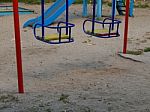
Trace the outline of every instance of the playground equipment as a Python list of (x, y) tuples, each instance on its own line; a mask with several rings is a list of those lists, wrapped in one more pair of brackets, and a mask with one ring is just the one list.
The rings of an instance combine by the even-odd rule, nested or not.
[[(41, 7), (42, 23), (36, 23), (34, 26), (34, 35), (36, 39), (50, 44), (54, 44), (69, 43), (74, 41), (74, 39), (73, 39), (71, 34), (72, 29), (75, 25), (71, 23), (68, 22), (68, 18), (69, 4), (71, 2), (67, 2), (70, 0), (65, 0), (65, 5), (64, 3), (63, 7), (65, 6), (64, 10), (65, 8), (66, 10), (66, 22), (58, 22), (57, 26), (53, 26), (45, 25), (44, 10), (44, 0), (41, 0)], [(52, 34), (45, 36), (45, 28), (51, 29), (55, 29), (57, 33), (56, 34)], [(38, 36), (36, 30), (38, 27), (42, 27), (42, 36)], [(65, 29), (65, 34), (63, 34), (63, 29)]]
[[(6, 16), (14, 14), (13, 13), (13, 7), (12, 6), (4, 5), (0, 5), (0, 16)], [(19, 7), (18, 10), (19, 10), (19, 14), (22, 14), (20, 15), (25, 14), (30, 14), (34, 13), (34, 11), (24, 8)]]
[[(116, 1), (111, 0), (113, 1), (111, 2), (115, 4), (115, 8), (114, 8), (112, 3), (112, 14), (114, 9), (115, 11), (114, 15), (116, 15), (116, 8), (118, 11), (119, 15), (124, 15), (125, 13), (124, 14), (125, 10), (126, 9), (122, 9), (126, 7), (125, 2), (127, 0), (114, 0)], [(102, 17), (102, 0), (96, 0), (97, 5), (95, 6), (96, 8), (96, 14), (95, 14), (98, 18)], [(87, 0), (83, 0), (83, 16), (86, 16), (84, 17), (88, 16), (87, 4)], [(130, 0), (130, 5), (129, 16), (131, 16), (132, 18), (133, 14), (134, 4), (134, 0)]]
[[(119, 14), (120, 15), (125, 15), (126, 10), (125, 9), (126, 5), (125, 0), (117, 0), (116, 3), (116, 7)], [(134, 0), (130, 0), (130, 5), (129, 12), (129, 16), (132, 17), (133, 15), (134, 4)]]
[[(44, 24), (45, 26), (48, 25), (52, 24), (66, 9), (65, 4), (65, 0), (55, 0), (57, 1), (44, 12), (44, 19), (45, 23)], [(40, 15), (39, 17), (31, 19), (24, 23), (23, 27), (25, 28), (26, 27), (31, 26), (29, 27), (34, 27), (34, 25), (40, 23), (41, 25), (41, 21), (42, 17)], [(95, 14), (97, 17), (98, 18), (102, 17), (102, 0), (96, 0), (95, 10), (96, 10)], [(88, 0), (83, 0), (83, 14), (82, 12), (83, 17), (87, 17), (88, 15), (88, 11), (87, 7), (88, 3)], [(133, 13), (133, 3), (135, 2), (131, 2), (130, 5), (131, 9), (130, 7), (130, 14), (132, 17)], [(69, 3), (67, 4), (70, 6), (76, 1), (74, 0), (68, 0)], [(115, 9), (113, 6), (112, 9), (112, 14), (114, 9), (115, 11), (114, 15), (116, 15), (116, 0), (114, 1), (115, 5)], [(117, 7), (118, 11), (120, 8), (120, 12), (121, 12), (122, 8), (117, 3)], [(41, 26), (36, 26), (39, 27)], [(120, 1), (122, 0), (118, 0)], [(132, 1), (134, 0), (130, 0)], [(118, 13), (120, 14), (122, 13), (120, 13)], [(113, 3), (113, 0), (112, 1)]]
[(124, 15), (125, 11), (124, 7), (125, 8), (126, 7), (125, 2), (124, 0), (117, 0), (116, 4), (117, 2), (116, 7), (119, 14), (120, 15)]
[[(96, 9), (96, 15), (98, 18), (102, 16), (102, 0), (96, 0), (97, 5), (95, 5)], [(83, 17), (87, 17), (88, 15), (88, 10), (87, 6), (88, 4), (88, 0), (83, 0), (83, 14), (82, 12)]]
[(20, 93), (24, 93), (23, 77), (22, 66), (22, 58), (21, 49), (20, 34), (20, 28), (19, 17), (18, 4), (18, 0), (13, 0), (13, 7), (14, 21), (15, 36), (16, 53), (16, 57), (17, 67), (18, 81), (18, 92)]
[[(95, 14), (96, 0), (93, 0), (93, 15), (92, 19), (88, 19), (84, 21), (83, 26), (83, 30), (86, 34), (97, 37), (102, 38), (107, 38), (116, 37), (120, 36), (119, 31), (119, 25), (121, 22), (120, 20), (114, 19), (115, 13), (115, 0), (113, 0), (113, 6), (112, 10), (113, 8), (112, 18), (106, 18), (102, 21), (97, 21), (95, 18)], [(86, 25), (86, 23), (91, 23), (92, 25), (91, 24), (91, 28), (90, 30), (85, 27)], [(96, 29), (95, 27), (97, 23), (99, 29)]]
[(126, 8), (125, 21), (124, 35), (124, 40), (123, 49), (123, 53), (126, 54), (127, 50), (128, 34), (128, 30), (129, 26), (128, 28), (129, 23), (128, 25), (129, 21), (129, 14), (130, 4), (130, 0), (126, 0)]
[[(66, 10), (65, 1), (66, 0), (56, 0), (56, 2), (45, 11), (44, 14), (45, 24), (44, 22), (45, 27), (47, 25), (49, 25), (53, 22)], [(29, 27), (34, 27), (35, 24), (40, 23), (40, 22), (42, 18), (40, 15), (39, 17), (31, 19), (24, 23), (23, 27), (25, 28), (26, 27), (31, 26)], [(87, 0), (83, 0), (83, 15), (84, 17), (88, 16), (87, 5)], [(100, 9), (99, 11), (101, 4), (101, 2), (98, 2), (101, 0), (98, 0), (97, 7), (97, 16), (100, 17)], [(75, 1), (76, 0), (68, 0), (68, 6), (71, 6)], [(38, 27), (40, 27), (39, 25)]]
[[(58, 0), (51, 6), (43, 13), (44, 17), (44, 26), (48, 26), (49, 25), (57, 19), (66, 9), (66, 1), (64, 0)], [(42, 16), (39, 16), (39, 17), (32, 19), (31, 19), (26, 22), (25, 23), (23, 26), (24, 28), (29, 26), (34, 27), (35, 24), (41, 24), (42, 18)], [(76, 0), (68, 0), (68, 6), (71, 6), (75, 1)], [(39, 27), (41, 26), (36, 26)]]
[[(24, 93), (23, 77), (22, 66), (22, 62), (21, 49), (20, 34), (20, 29), (19, 20), (18, 5), (18, 0), (13, 0), (13, 4), (14, 20), (15, 35), (16, 51), (16, 57), (17, 65), (18, 81), (18, 92), (20, 93)], [(124, 41), (123, 52), (125, 54), (127, 50), (127, 46), (128, 32), (128, 22), (129, 10), (129, 6), (130, 0), (126, 0), (126, 8), (125, 23), (124, 37)]]

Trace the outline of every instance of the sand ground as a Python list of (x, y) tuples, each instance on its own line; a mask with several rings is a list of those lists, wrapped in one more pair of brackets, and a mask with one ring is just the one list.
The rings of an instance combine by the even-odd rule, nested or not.
[[(32, 29), (28, 28), (24, 29), (21, 26), (21, 40), (22, 46), (23, 68), (24, 78), (25, 94), (17, 94), (17, 79), (15, 55), (15, 50), (13, 26), (13, 17), (11, 16), (0, 17), (0, 56), (0, 112), (150, 112), (150, 65), (146, 63), (137, 62), (122, 58), (117, 55), (118, 52), (122, 51), (123, 44), (124, 18), (123, 16), (116, 16), (122, 20), (122, 23), (120, 29), (121, 34), (120, 38), (105, 39), (93, 38), (84, 34), (82, 30), (82, 24), (85, 18), (81, 18), (82, 10), (81, 5), (72, 5), (70, 12), (70, 22), (77, 24), (73, 31), (73, 37), (75, 38), (75, 42), (70, 44), (56, 45), (49, 45), (36, 40), (33, 36)], [(129, 20), (129, 32), (128, 49), (133, 50), (138, 49), (142, 49), (150, 46), (150, 9), (135, 9), (135, 16)], [(36, 10), (36, 14), (26, 15), (21, 15), (20, 18), (21, 25), (30, 18), (38, 16), (40, 12), (40, 5), (30, 5), (20, 4), (21, 6)], [(107, 6), (104, 10), (104, 15), (108, 15), (110, 11)], [(58, 19), (59, 20), (63, 20), (64, 14)]]

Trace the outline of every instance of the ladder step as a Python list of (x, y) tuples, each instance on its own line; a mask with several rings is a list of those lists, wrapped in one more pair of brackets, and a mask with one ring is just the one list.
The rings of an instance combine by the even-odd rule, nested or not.
[(117, 3), (124, 3), (121, 1), (117, 1)]
[(117, 10), (120, 11), (124, 11), (125, 13), (125, 10)]
[(117, 3), (117, 5), (126, 5), (123, 3)]
[(119, 5), (116, 7), (127, 7), (124, 5)]

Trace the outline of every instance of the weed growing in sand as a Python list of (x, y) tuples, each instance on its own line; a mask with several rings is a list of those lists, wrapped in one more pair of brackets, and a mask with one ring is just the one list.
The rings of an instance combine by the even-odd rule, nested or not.
[(7, 108), (11, 108), (11, 106), (10, 105), (6, 105), (4, 102), (4, 104), (0, 104), (0, 110), (6, 109)]
[(128, 50), (127, 53), (128, 54), (137, 55), (141, 55), (143, 52), (143, 50), (132, 51)]
[[(90, 43), (91, 41), (92, 40), (88, 39), (82, 42), (83, 43)], [(90, 33), (90, 31), (86, 31), (89, 33)]]
[(150, 52), (150, 47), (147, 47), (145, 48), (141, 50), (142, 49), (138, 50), (134, 50), (136, 51), (131, 50), (127, 50), (127, 54), (138, 55), (144, 54), (142, 53), (145, 52)]
[(144, 50), (144, 52), (150, 52), (150, 47), (146, 47)]
[(61, 94), (60, 99), (59, 97), (59, 101), (62, 101), (64, 103), (69, 103), (68, 99), (69, 95), (65, 94)]
[(110, 8), (112, 5), (112, 3), (108, 2), (107, 4)]
[(15, 102), (20, 101), (17, 99), (19, 98), (12, 95), (3, 95), (1, 96), (0, 97), (0, 102), (6, 103), (7, 102), (12, 102), (17, 101)]
[(104, 19), (102, 18), (96, 18), (96, 20), (101, 21)]
[(135, 4), (135, 7), (138, 8), (149, 8), (150, 7), (148, 3), (146, 2), (139, 1), (139, 2)]
[(48, 112), (52, 112), (52, 110), (51, 109), (47, 109), (44, 111)]

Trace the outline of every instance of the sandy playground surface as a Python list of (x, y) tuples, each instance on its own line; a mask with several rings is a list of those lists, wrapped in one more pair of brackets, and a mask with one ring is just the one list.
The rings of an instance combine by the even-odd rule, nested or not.
[[(150, 112), (150, 64), (145, 61), (144, 63), (122, 58), (116, 54), (122, 50), (123, 42), (123, 36), (124, 16), (116, 16), (123, 21), (120, 28), (121, 34), (121, 38), (104, 39), (92, 38), (86, 35), (82, 31), (82, 22), (86, 19), (81, 17), (82, 11), (81, 5), (72, 5), (70, 12), (70, 22), (77, 24), (73, 31), (73, 37), (75, 38), (75, 42), (71, 44), (56, 45), (49, 45), (36, 40), (33, 36), (31, 28), (23, 29), (21, 26), (21, 32), (23, 64), (24, 82), (26, 93), (21, 95), (17, 94), (17, 79), (15, 55), (15, 50), (13, 26), (13, 17), (11, 16), (0, 17), (0, 64), (0, 112)], [(133, 18), (130, 18), (129, 25), (129, 38), (128, 42), (129, 44), (128, 49), (132, 50), (139, 49), (143, 49), (146, 47), (150, 47), (150, 9), (135, 9), (135, 14)], [(40, 5), (30, 5), (20, 4), (21, 6), (36, 10), (36, 14), (26, 15), (21, 15), (20, 18), (21, 25), (30, 18), (38, 16), (40, 13)], [(107, 6), (104, 10), (104, 15), (108, 15), (110, 11)], [(58, 19), (61, 20), (64, 18), (64, 14)]]

